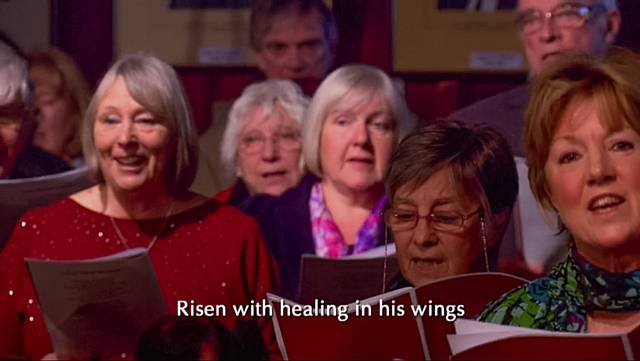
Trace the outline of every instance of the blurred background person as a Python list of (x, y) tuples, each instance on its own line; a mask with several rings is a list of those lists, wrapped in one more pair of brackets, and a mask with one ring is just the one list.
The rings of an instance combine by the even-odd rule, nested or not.
[(26, 60), (20, 54), (19, 49), (13, 45), (4, 35), (0, 37), (0, 140), (2, 152), (2, 171), (0, 177), (13, 179), (22, 178), (28, 178), (63, 172), (71, 168), (60, 158), (33, 145), (32, 140), (35, 123), (36, 109), (33, 95), (28, 76)]
[[(176, 314), (178, 300), (195, 300), (199, 303), (214, 305), (242, 305), (265, 298), (267, 292), (277, 290), (276, 269), (254, 220), (234, 208), (192, 193), (188, 189), (196, 170), (197, 160), (196, 133), (182, 87), (173, 69), (167, 64), (150, 55), (134, 54), (122, 58), (113, 65), (101, 81), (86, 113), (83, 125), (83, 152), (88, 166), (92, 171), (98, 184), (51, 205), (31, 211), (21, 219), (0, 257), (0, 323), (5, 331), (0, 341), (0, 355), (23, 355), (37, 360), (51, 351), (50, 341), (24, 261), (24, 257), (55, 259), (89, 259), (112, 254), (135, 247), (145, 247), (149, 252), (169, 313)], [(256, 319), (271, 357), (279, 357), (270, 318)], [(218, 319), (232, 331), (238, 322), (234, 314)], [(122, 350), (112, 350), (118, 357)]]
[(557, 265), (551, 273), (507, 294), (487, 307), (479, 318), (484, 321), (557, 331), (582, 332), (615, 332), (628, 331), (640, 322), (640, 72), (640, 55), (619, 49), (610, 53), (604, 60), (578, 54), (542, 73), (532, 86), (532, 95), (526, 117), (525, 132), (529, 178), (533, 193), (542, 207), (557, 211), (559, 228), (569, 236), (571, 250), (565, 261)]
[(78, 166), (82, 163), (81, 124), (83, 116), (90, 99), (90, 91), (88, 83), (73, 59), (57, 48), (51, 47), (43, 50), (27, 53), (30, 77), (34, 86), (36, 103), (38, 110), (38, 123), (34, 138), (34, 144), (45, 150), (62, 158), (73, 166)]
[(392, 157), (385, 183), (389, 200), (389, 207), (384, 214), (385, 221), (391, 230), (396, 246), (396, 255), (401, 273), (390, 284), (390, 290), (412, 285), (418, 287), (443, 277), (475, 272), (496, 271), (499, 245), (507, 227), (518, 191), (518, 180), (515, 162), (508, 143), (497, 131), (490, 127), (467, 127), (456, 121), (439, 121), (414, 130), (399, 145)]
[(334, 62), (338, 38), (336, 22), (330, 9), (323, 0), (259, 0), (253, 2), (250, 21), (250, 46), (254, 50), (258, 67), (269, 78), (298, 80), (308, 78), (323, 79)]
[[(336, 21), (330, 9), (323, 0), (257, 0), (252, 3), (249, 34), (250, 46), (254, 52), (258, 66), (267, 79), (286, 79), (296, 81), (305, 94), (312, 95), (320, 82), (326, 76), (334, 62), (338, 38)], [(195, 192), (208, 196), (212, 196), (230, 185), (230, 181), (224, 174), (225, 165), (221, 160), (220, 150), (223, 136), (227, 125), (230, 104), (214, 104), (214, 116), (213, 123), (200, 138), (199, 145), (201, 157), (197, 175), (192, 188)]]
[(251, 358), (243, 348), (237, 337), (230, 332), (220, 323), (213, 319), (181, 318), (174, 316), (167, 316), (145, 332), (140, 338), (137, 345), (136, 360), (242, 360), (259, 359), (261, 355), (252, 355), (256, 358)]
[(234, 103), (229, 114), (229, 121), (223, 137), (221, 155), (227, 174), (233, 174), (237, 179), (233, 186), (217, 194), (215, 199), (242, 207), (251, 194), (267, 194), (278, 196), (298, 183), (303, 171), (301, 160), (302, 145), (300, 138), (301, 123), (309, 101), (296, 84), (287, 80), (267, 80), (248, 86)]
[(404, 99), (389, 77), (379, 69), (364, 65), (351, 65), (342, 67), (331, 73), (321, 84), (311, 101), (303, 123), (303, 156), (310, 173), (305, 176), (299, 184), (279, 197), (259, 196), (250, 199), (247, 209), (259, 222), (266, 240), (280, 267), (285, 297), (295, 298), (299, 280), (300, 256), (305, 253), (334, 258), (366, 251), (382, 243), (383, 220), (380, 213), (386, 205), (383, 182), (392, 152), (399, 141), (413, 127), (413, 120), (409, 115)]

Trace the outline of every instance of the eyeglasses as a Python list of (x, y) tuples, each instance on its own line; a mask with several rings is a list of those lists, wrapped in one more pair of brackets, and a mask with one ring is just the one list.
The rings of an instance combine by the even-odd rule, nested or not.
[(298, 131), (290, 130), (280, 130), (282, 131), (275, 132), (270, 139), (262, 133), (257, 131), (246, 134), (240, 139), (240, 150), (246, 154), (252, 155), (262, 152), (267, 141), (270, 140), (275, 145), (279, 146), (280, 149), (287, 151), (293, 151), (301, 148), (300, 135)]
[(584, 5), (577, 3), (566, 3), (558, 6), (547, 12), (532, 9), (519, 13), (516, 19), (516, 25), (523, 34), (528, 35), (535, 33), (541, 30), (546, 20), (553, 21), (554, 25), (560, 28), (578, 28), (584, 25), (587, 20), (598, 14), (606, 11), (606, 7), (602, 4), (597, 4), (590, 6)]
[(416, 212), (405, 210), (399, 210), (389, 209), (384, 212), (384, 219), (386, 224), (394, 231), (406, 231), (414, 229), (417, 225), (419, 219), (425, 218), (434, 230), (445, 231), (455, 231), (461, 229), (465, 221), (481, 211), (481, 207), (476, 210), (466, 215), (460, 213), (455, 211), (440, 211), (432, 212), (426, 215), (422, 216)]

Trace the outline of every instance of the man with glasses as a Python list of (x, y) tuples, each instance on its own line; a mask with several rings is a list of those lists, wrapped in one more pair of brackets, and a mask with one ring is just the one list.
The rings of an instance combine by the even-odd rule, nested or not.
[[(567, 51), (579, 51), (595, 55), (604, 55), (609, 47), (613, 44), (619, 31), (621, 20), (616, 0), (519, 0), (517, 10), (518, 14), (516, 24), (529, 66), (530, 77), (534, 77), (539, 73), (561, 53)], [(453, 119), (457, 119), (471, 124), (480, 123), (488, 123), (499, 129), (508, 140), (516, 156), (523, 156), (522, 131), (529, 91), (528, 86), (524, 85), (481, 101), (459, 110), (449, 116)]]

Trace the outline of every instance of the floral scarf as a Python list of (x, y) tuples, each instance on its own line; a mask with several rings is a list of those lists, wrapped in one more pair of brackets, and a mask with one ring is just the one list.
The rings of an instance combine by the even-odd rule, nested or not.
[(573, 248), (566, 260), (556, 266), (548, 276), (533, 281), (505, 295), (488, 305), (478, 317), (481, 321), (556, 331), (587, 332), (587, 312), (598, 310), (614, 311), (631, 311), (640, 310), (640, 269), (627, 273), (611, 273), (590, 263)]
[(315, 244), (316, 255), (331, 258), (337, 258), (352, 254), (356, 254), (369, 250), (377, 245), (377, 241), (382, 230), (381, 211), (386, 204), (387, 200), (386, 196), (382, 196), (375, 206), (358, 231), (357, 240), (353, 247), (346, 245), (341, 233), (334, 221), (329, 210), (325, 204), (322, 190), (321, 183), (317, 183), (312, 187), (309, 205), (311, 218), (312, 232)]

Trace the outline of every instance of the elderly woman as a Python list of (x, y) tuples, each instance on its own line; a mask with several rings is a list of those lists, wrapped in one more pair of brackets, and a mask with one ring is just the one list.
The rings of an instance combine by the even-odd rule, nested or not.
[(439, 278), (466, 273), (495, 270), (499, 245), (509, 221), (518, 190), (517, 171), (508, 142), (496, 131), (489, 127), (471, 128), (454, 121), (441, 121), (417, 129), (401, 142), (393, 155), (385, 183), (390, 205), (384, 214), (385, 221), (393, 233), (400, 273), (391, 283), (389, 288), (393, 289), (411, 285), (417, 287)]
[(222, 162), (229, 174), (235, 174), (238, 179), (232, 187), (219, 193), (215, 196), (218, 200), (242, 207), (251, 194), (266, 194), (277, 196), (298, 183), (302, 174), (300, 130), (301, 121), (309, 101), (296, 84), (287, 80), (268, 80), (248, 86), (234, 103), (229, 114), (229, 121), (222, 140), (221, 151)]
[(11, 42), (0, 32), (0, 178), (28, 178), (63, 172), (71, 168), (60, 158), (31, 144), (35, 122), (35, 106), (29, 82), (26, 61), (19, 53), (19, 49), (15, 48)]
[(569, 256), (547, 276), (515, 290), (488, 306), (479, 318), (491, 322), (558, 331), (583, 332), (624, 331), (640, 320), (640, 162), (640, 56), (618, 49), (602, 60), (581, 55), (570, 57), (535, 80), (526, 118), (525, 134), (530, 185), (541, 206), (558, 212), (561, 231), (567, 231), (571, 243)]
[[(136, 247), (148, 249), (169, 313), (176, 314), (178, 300), (196, 300), (199, 304), (222, 305), (244, 305), (264, 298), (267, 292), (274, 289), (274, 266), (255, 221), (234, 208), (189, 192), (188, 188), (193, 179), (197, 164), (196, 135), (186, 99), (176, 74), (170, 66), (151, 56), (136, 54), (123, 57), (113, 65), (102, 80), (89, 106), (83, 125), (83, 148), (87, 164), (93, 171), (99, 184), (50, 206), (30, 212), (21, 219), (4, 251), (0, 255), (0, 323), (4, 332), (0, 342), (0, 355), (22, 355), (36, 360), (52, 350), (42, 315), (24, 263), (24, 257), (52, 259), (88, 259), (111, 254)], [(273, 355), (277, 355), (269, 319), (258, 319), (265, 341)], [(233, 315), (219, 320), (232, 330), (235, 326), (237, 319)]]
[(362, 65), (343, 66), (332, 73), (322, 82), (311, 101), (303, 125), (303, 154), (305, 162), (311, 173), (305, 176), (299, 185), (285, 193), (280, 198), (268, 197), (256, 197), (249, 202), (248, 211), (257, 217), (269, 246), (278, 261), (283, 279), (284, 296), (296, 298), (301, 254), (306, 253), (335, 258), (368, 250), (381, 243), (383, 221), (380, 212), (386, 205), (383, 182), (392, 152), (398, 142), (411, 128), (413, 124), (402, 96), (385, 73), (373, 67)]
[(28, 54), (30, 76), (34, 84), (36, 104), (39, 110), (37, 127), (34, 138), (34, 144), (45, 150), (62, 158), (72, 165), (80, 165), (82, 161), (81, 126), (84, 113), (88, 105), (91, 96), (88, 83), (73, 59), (59, 49), (51, 47)]

